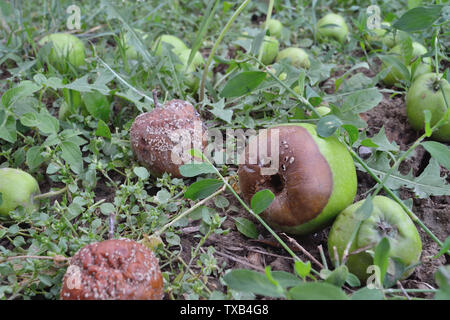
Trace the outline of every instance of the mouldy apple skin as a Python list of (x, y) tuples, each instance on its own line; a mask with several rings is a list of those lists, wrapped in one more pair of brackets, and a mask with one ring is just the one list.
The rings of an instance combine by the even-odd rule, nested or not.
[(73, 256), (63, 280), (60, 296), (61, 300), (160, 300), (164, 297), (163, 286), (163, 280), (158, 261), (153, 252), (143, 245), (129, 239), (112, 239), (86, 245)]
[(29, 174), (19, 169), (7, 168), (0, 168), (0, 193), (2, 193), (2, 202), (0, 205), (0, 216), (8, 216), (10, 212), (20, 206), (24, 207), (27, 213), (32, 213), (33, 211), (38, 209), (38, 202), (33, 200), (34, 196), (40, 193), (39, 185), (35, 179)]
[[(389, 256), (398, 258), (407, 266), (413, 265), (419, 262), (422, 249), (422, 243), (418, 232), (414, 224), (401, 206), (391, 199), (383, 196), (377, 196), (372, 199), (373, 203), (373, 210), (369, 218), (363, 221), (349, 252), (362, 248), (371, 244), (375, 245), (379, 243), (383, 237), (387, 237), (390, 243), (390, 249)], [(358, 222), (356, 215), (356, 210), (362, 205), (364, 200), (362, 200), (348, 207), (339, 214), (330, 231), (328, 239), (328, 248), (331, 259), (334, 260), (333, 246), (336, 246), (339, 258), (342, 259), (343, 253)], [(364, 283), (371, 274), (367, 273), (367, 268), (373, 264), (373, 257), (366, 251), (349, 256), (346, 264), (350, 272), (354, 274)], [(402, 277), (404, 279), (411, 275), (414, 270), (412, 269), (404, 273)], [(390, 267), (393, 267), (391, 260)]]
[(149, 112), (139, 115), (133, 123), (130, 132), (131, 149), (139, 161), (143, 164), (154, 174), (159, 176), (166, 172), (171, 174), (173, 177), (182, 178), (178, 168), (183, 164), (179, 158), (176, 162), (173, 159), (172, 153), (176, 151), (175, 155), (180, 154), (182, 150), (175, 149), (176, 146), (183, 143), (182, 139), (190, 137), (191, 146), (186, 151), (193, 147), (198, 149), (206, 146), (207, 141), (203, 135), (206, 131), (200, 116), (193, 106), (189, 102), (174, 99), (168, 102), (162, 107), (158, 107)]
[[(450, 102), (450, 85), (445, 78), (440, 79), (436, 73), (426, 73), (415, 79), (406, 96), (406, 110), (409, 122), (412, 127), (417, 130), (423, 130), (424, 128), (425, 120), (424, 111), (429, 110), (432, 116), (430, 122), (430, 126), (435, 125), (444, 115), (447, 109), (443, 94), (443, 92), (448, 102)], [(444, 142), (450, 142), (450, 119), (437, 130), (433, 133), (432, 138)], [(443, 90), (442, 93), (441, 86)]]
[[(240, 184), (244, 199), (249, 202), (255, 193), (264, 189), (269, 189), (275, 194), (275, 198), (271, 205), (261, 215), (274, 228), (293, 234), (306, 234), (317, 230), (329, 224), (339, 212), (352, 203), (356, 194), (357, 184), (356, 172), (352, 157), (345, 148), (335, 137), (321, 138), (317, 135), (315, 125), (309, 124), (287, 124), (269, 128), (268, 133), (269, 139), (267, 145), (268, 158), (272, 155), (270, 138), (274, 129), (279, 129), (279, 163), (278, 172), (273, 175), (262, 175), (261, 168), (270, 166), (264, 158), (258, 155), (256, 164), (250, 164), (249, 157), (249, 146), (245, 150), (238, 172)], [(249, 141), (248, 145), (258, 144), (257, 139)]]
[(319, 40), (323, 41), (327, 38), (332, 38), (336, 40), (341, 43), (344, 43), (347, 37), (349, 30), (344, 18), (338, 14), (330, 13), (320, 19), (317, 24), (317, 35)]
[(55, 34), (48, 35), (44, 37), (39, 41), (39, 45), (42, 46), (49, 42), (51, 42), (53, 46), (50, 52), (49, 59), (50, 63), (54, 64), (60, 71), (65, 71), (65, 67), (67, 62), (75, 67), (79, 67), (85, 64), (85, 47), (82, 41), (75, 36), (70, 34), (64, 33), (53, 33)]

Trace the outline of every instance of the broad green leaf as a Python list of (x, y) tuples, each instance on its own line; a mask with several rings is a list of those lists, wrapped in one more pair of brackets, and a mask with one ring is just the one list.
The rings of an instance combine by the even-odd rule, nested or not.
[(37, 116), (38, 123), (37, 126), (41, 132), (45, 134), (46, 135), (57, 134), (59, 130), (59, 120), (52, 116), (46, 111), (41, 111)]
[(393, 151), (395, 152), (399, 150), (399, 148), (395, 141), (391, 143), (387, 138), (385, 132), (384, 126), (383, 126), (376, 135), (371, 138), (371, 141), (377, 145), (376, 148), (380, 151)]
[(252, 197), (251, 202), (251, 207), (253, 211), (255, 214), (259, 214), (268, 208), (272, 202), (275, 197), (273, 193), (270, 190), (266, 189), (265, 190), (261, 190), (259, 191)]
[(208, 110), (218, 118), (230, 124), (231, 124), (232, 119), (233, 115), (233, 110), (229, 109), (224, 109), (225, 105), (224, 100), (223, 98), (216, 103), (210, 105), (214, 108), (210, 110)]
[(382, 239), (377, 245), (375, 249), (374, 262), (374, 264), (380, 268), (380, 278), (382, 283), (384, 283), (384, 281), (387, 270), (389, 264), (389, 260), (390, 244), (388, 238), (384, 237)]
[(137, 176), (142, 180), (144, 180), (148, 179), (150, 175), (148, 171), (145, 167), (135, 167), (133, 170), (133, 171), (136, 175)]
[[(428, 165), (419, 177), (414, 177), (412, 170), (406, 175), (401, 174), (398, 170), (395, 171), (390, 175), (385, 184), (388, 187), (392, 190), (397, 190), (404, 187), (412, 191), (420, 198), (425, 198), (431, 195), (437, 196), (450, 194), (450, 186), (446, 181), (445, 177), (440, 176), (441, 169), (436, 159), (431, 158)], [(384, 152), (375, 159), (371, 160), (367, 164), (372, 171), (383, 181), (385, 175), (390, 169), (390, 160)], [(358, 164), (356, 164), (359, 170), (365, 170)]]
[(100, 210), (102, 214), (109, 216), (111, 214), (115, 212), (115, 208), (113, 204), (111, 203), (102, 203), (100, 206)]
[(444, 265), (446, 266), (441, 266), (438, 271), (434, 275), (436, 282), (440, 288), (438, 292), (435, 294), (434, 299), (439, 300), (450, 300), (450, 265)]
[(98, 92), (86, 92), (82, 94), (82, 98), (87, 110), (94, 118), (98, 120), (102, 120), (106, 123), (109, 122), (110, 106), (108, 99), (102, 94)]
[(32, 171), (37, 168), (43, 163), (45, 159), (41, 155), (41, 147), (39, 146), (34, 146), (29, 149), (26, 154), (26, 163), (28, 166)]
[(439, 164), (450, 170), (450, 147), (447, 146), (441, 143), (433, 141), (426, 141), (428, 142), (423, 142), (421, 143), (426, 150), (430, 153), (433, 158), (437, 160)]
[(255, 89), (265, 80), (266, 76), (266, 72), (256, 71), (244, 71), (235, 76), (228, 81), (223, 89), (220, 94), (220, 96), (226, 98), (237, 97), (242, 96), (251, 92)]
[(294, 274), (283, 271), (271, 271), (271, 274), (274, 280), (276, 280), (279, 285), (283, 288), (287, 288), (295, 286), (300, 284), (303, 282), (299, 278), (294, 275)]
[(326, 138), (334, 134), (339, 127), (343, 124), (341, 120), (337, 117), (334, 115), (325, 115), (327, 116), (321, 118), (317, 124), (317, 132), (320, 137), (325, 138)]
[(403, 62), (398, 56), (390, 55), (379, 55), (379, 56), (384, 63), (388, 66), (393, 69), (395, 69), (402, 74), (402, 79), (410, 79), (410, 72)]
[(358, 128), (356, 126), (349, 124), (345, 124), (341, 127), (345, 129), (349, 136), (349, 140), (351, 146), (352, 145), (358, 140), (359, 134)]
[(110, 130), (108, 126), (104, 121), (100, 119), (98, 122), (97, 127), (97, 129), (95, 133), (96, 136), (100, 136), (109, 139), (113, 138), (112, 137)]
[(271, 283), (267, 277), (263, 274), (255, 271), (242, 269), (234, 269), (226, 274), (223, 279), (229, 288), (237, 291), (251, 293), (269, 297), (276, 297), (281, 298), (283, 296), (275, 285)]
[(289, 292), (289, 298), (295, 300), (349, 300), (348, 296), (339, 288), (331, 284), (323, 282), (305, 282), (290, 289)]
[(197, 200), (206, 198), (222, 187), (223, 183), (221, 180), (215, 179), (205, 179), (196, 182), (189, 186), (185, 193), (185, 198), (193, 200)]
[(337, 287), (342, 287), (345, 283), (349, 274), (348, 269), (345, 265), (341, 265), (334, 270), (326, 277), (325, 282), (329, 283), (336, 286)]
[(341, 109), (343, 113), (349, 112), (356, 113), (360, 113), (365, 112), (371, 109), (380, 103), (383, 97), (376, 87), (367, 89), (360, 90), (348, 95), (345, 99)]
[[(17, 138), (16, 123), (16, 121), (13, 116), (9, 116), (5, 119), (7, 120), (1, 121), (4, 123), (0, 123), (0, 138), (8, 142), (12, 143), (16, 142)], [(1, 113), (4, 110), (0, 110)]]
[(347, 276), (346, 283), (348, 284), (352, 287), (357, 287), (361, 286), (361, 283), (358, 277), (355, 275), (349, 272)]
[(80, 174), (82, 170), (83, 166), (83, 163), (82, 154), (80, 150), (79, 146), (72, 142), (66, 141), (65, 141), (60, 144), (62, 152), (61, 156), (70, 166), (73, 171), (78, 174)]
[(200, 162), (202, 163), (191, 163), (180, 166), (179, 170), (181, 174), (185, 177), (194, 177), (203, 174), (210, 173), (214, 173), (216, 172), (214, 168), (211, 164), (204, 162)]
[(258, 237), (258, 232), (255, 226), (251, 221), (247, 219), (242, 217), (237, 217), (239, 218), (234, 218), (237, 229), (243, 234), (249, 238), (253, 239), (257, 239)]
[(311, 265), (310, 261), (307, 261), (306, 263), (302, 261), (296, 260), (294, 266), (295, 271), (300, 277), (304, 278), (310, 274), (311, 269)]
[(412, 9), (408, 11), (399, 18), (393, 25), (394, 28), (404, 31), (409, 32), (414, 32), (424, 30), (430, 28), (435, 21), (440, 17), (443, 6), (439, 5), (435, 5), (433, 6), (421, 7), (417, 7)]
[(41, 89), (41, 87), (33, 82), (28, 80), (20, 82), (17, 86), (7, 90), (1, 97), (1, 101), (4, 107), (7, 108), (9, 107), (17, 101), (25, 97), (31, 96), (37, 91)]
[(384, 294), (382, 290), (378, 289), (370, 289), (366, 287), (363, 287), (352, 294), (351, 299), (354, 300), (384, 300)]

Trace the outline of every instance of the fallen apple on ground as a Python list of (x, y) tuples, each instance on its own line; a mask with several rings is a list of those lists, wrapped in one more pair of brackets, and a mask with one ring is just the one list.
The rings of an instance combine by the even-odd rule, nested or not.
[[(261, 215), (269, 224), (278, 229), (293, 234), (306, 234), (317, 230), (327, 225), (339, 212), (352, 203), (356, 194), (357, 184), (356, 172), (352, 157), (346, 149), (335, 137), (322, 138), (317, 135), (315, 124), (288, 124), (267, 129), (267, 155), (250, 155), (250, 150), (258, 150), (258, 139), (254, 136), (245, 150), (238, 172), (241, 189), (245, 200), (249, 202), (255, 193), (266, 188), (274, 192), (275, 198), (270, 206)], [(272, 156), (271, 138), (272, 134), (276, 135), (278, 129), (279, 137), (279, 147)], [(278, 166), (271, 175), (262, 172), (263, 168), (269, 169), (273, 161), (278, 158)], [(256, 164), (250, 162), (251, 157), (257, 157)], [(264, 138), (261, 132), (258, 137)]]
[(0, 216), (8, 216), (10, 212), (21, 206), (22, 206), (28, 214), (38, 209), (38, 202), (33, 199), (34, 196), (39, 194), (40, 192), (39, 186), (36, 180), (29, 174), (19, 169), (9, 168), (0, 168), (0, 192), (2, 196), (2, 200), (0, 204)]
[[(390, 245), (389, 258), (398, 258), (400, 262), (406, 266), (411, 266), (419, 262), (422, 249), (422, 243), (418, 232), (414, 224), (400, 205), (393, 200), (384, 196), (377, 196), (372, 199), (373, 209), (369, 217), (363, 221), (349, 250), (349, 253), (353, 252), (358, 249), (368, 247), (368, 249), (356, 254), (349, 255), (346, 264), (350, 272), (354, 274), (364, 283), (372, 273), (368, 273), (368, 267), (374, 264), (373, 259), (374, 248), (384, 237), (388, 238)], [(328, 248), (331, 259), (335, 262), (333, 247), (336, 247), (339, 259), (342, 259), (346, 247), (359, 221), (357, 214), (357, 209), (363, 204), (364, 199), (351, 205), (340, 213), (333, 224), (328, 237)], [(402, 274), (403, 279), (411, 275), (414, 269), (410, 269)], [(392, 270), (394, 265), (391, 259), (390, 261), (388, 271)]]
[[(425, 126), (425, 116), (424, 111), (428, 109), (431, 113), (430, 127), (434, 126), (440, 119), (442, 119), (447, 110), (444, 95), (448, 103), (450, 103), (450, 85), (448, 81), (435, 73), (426, 73), (415, 79), (415, 80), (409, 89), (406, 96), (406, 110), (409, 122), (412, 127), (417, 130), (423, 130)], [(450, 120), (447, 120), (444, 124), (435, 131), (432, 136), (434, 139), (446, 142), (450, 142)]]

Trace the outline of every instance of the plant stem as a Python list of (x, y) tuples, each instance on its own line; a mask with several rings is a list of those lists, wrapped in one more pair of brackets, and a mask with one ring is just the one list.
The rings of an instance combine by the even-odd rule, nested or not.
[(215, 53), (219, 45), (227, 32), (231, 25), (238, 16), (248, 4), (251, 0), (245, 0), (240, 6), (234, 13), (223, 29), (216, 41), (210, 53), (204, 69), (202, 77), (200, 87), (200, 91), (199, 100), (201, 103), (204, 99), (204, 97), (205, 83), (209, 67), (213, 59)]
[(68, 186), (66, 186), (58, 190), (54, 191), (50, 191), (46, 193), (37, 195), (33, 197), (33, 199), (38, 200), (53, 197), (61, 194), (67, 191), (68, 190)]
[(159, 236), (169, 227), (174, 224), (174, 223), (187, 215), (192, 212), (200, 206), (207, 202), (209, 200), (215, 197), (224, 191), (226, 187), (226, 185), (222, 187), (217, 191), (206, 198), (200, 201), (190, 208), (179, 215), (160, 229), (153, 233), (151, 236), (155, 237)]
[[(264, 30), (265, 34), (268, 28), (268, 22), (270, 21), (272, 12), (273, 10), (274, 0), (269, 0), (268, 10), (266, 15), (266, 19), (264, 25)], [(264, 44), (262, 42), (260, 49), (259, 48), (258, 60), (261, 60), (263, 53)], [(264, 40), (263, 41), (264, 43)]]

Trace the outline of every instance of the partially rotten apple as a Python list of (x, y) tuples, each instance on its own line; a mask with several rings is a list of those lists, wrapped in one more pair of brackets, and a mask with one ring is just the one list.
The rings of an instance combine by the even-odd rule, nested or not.
[(143, 163), (151, 172), (158, 176), (166, 172), (175, 177), (182, 178), (178, 168), (186, 162), (191, 160), (187, 153), (191, 148), (202, 149), (206, 145), (207, 141), (204, 135), (205, 128), (200, 116), (193, 106), (189, 102), (174, 99), (168, 102), (163, 106), (158, 106), (151, 111), (138, 116), (133, 123), (130, 132), (131, 147), (139, 162)]
[(142, 244), (128, 239), (112, 239), (87, 245), (77, 252), (72, 258), (63, 280), (60, 296), (61, 300), (161, 300), (163, 296), (163, 280), (158, 261), (153, 252)]
[(34, 200), (34, 196), (40, 193), (39, 185), (35, 179), (28, 173), (18, 169), (10, 168), (0, 168), (0, 191), (1, 195), (0, 212), (0, 216), (8, 216), (10, 212), (21, 206), (22, 206), (28, 214), (38, 209), (38, 202)]
[(238, 172), (240, 185), (244, 198), (248, 203), (259, 190), (268, 189), (274, 193), (275, 198), (269, 207), (262, 213), (262, 217), (272, 226), (280, 230), (294, 234), (306, 234), (317, 230), (329, 224), (339, 212), (352, 203), (356, 194), (357, 182), (355, 167), (351, 156), (344, 146), (334, 137), (322, 138), (317, 135), (315, 124), (288, 124), (270, 128), (251, 139), (242, 156)]
[[(367, 248), (356, 254), (349, 255), (346, 264), (350, 272), (354, 274), (364, 283), (372, 273), (368, 271), (368, 267), (374, 264), (373, 259), (374, 251), (376, 246), (384, 237), (388, 238), (390, 244), (388, 273), (394, 273), (394, 262), (391, 260), (395, 258), (406, 267), (415, 265), (419, 260), (422, 249), (422, 245), (420, 237), (416, 227), (407, 214), (398, 203), (391, 199), (384, 196), (377, 196), (372, 199), (373, 209), (369, 217), (363, 221), (349, 250), (349, 254), (361, 248)], [(357, 210), (362, 205), (364, 200), (362, 200), (345, 209), (339, 214), (330, 231), (328, 241), (328, 249), (332, 260), (335, 260), (333, 247), (336, 247), (339, 259), (342, 259), (346, 247), (359, 221)], [(413, 273), (414, 267), (402, 273), (403, 280)]]

